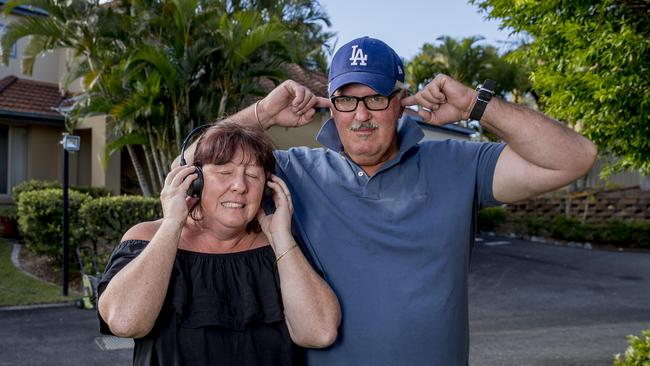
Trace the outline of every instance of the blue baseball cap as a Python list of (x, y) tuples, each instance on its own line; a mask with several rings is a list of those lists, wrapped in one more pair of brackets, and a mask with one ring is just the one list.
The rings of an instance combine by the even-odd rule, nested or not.
[(404, 82), (404, 69), (402, 61), (395, 51), (383, 41), (365, 36), (354, 40), (342, 46), (335, 54), (330, 67), (328, 92), (330, 97), (340, 88), (348, 84), (357, 83), (368, 86), (381, 95), (389, 95), (393, 90), (397, 81)]

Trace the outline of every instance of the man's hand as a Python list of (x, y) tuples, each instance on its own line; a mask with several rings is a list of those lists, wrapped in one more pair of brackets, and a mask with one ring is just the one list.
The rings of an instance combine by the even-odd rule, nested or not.
[(424, 122), (436, 125), (442, 125), (467, 119), (468, 118), (476, 98), (476, 91), (468, 87), (448, 76), (443, 74), (439, 74), (420, 91), (414, 95), (401, 99), (401, 105), (405, 107), (416, 105), (419, 107), (418, 115), (422, 117)]
[(318, 97), (307, 88), (291, 80), (287, 80), (278, 86), (259, 102), (258, 107), (258, 114), (261, 124), (266, 128), (275, 125), (286, 127), (299, 127), (307, 124), (311, 122), (316, 112), (315, 108), (320, 107), (329, 107), (330, 103), (329, 99)]

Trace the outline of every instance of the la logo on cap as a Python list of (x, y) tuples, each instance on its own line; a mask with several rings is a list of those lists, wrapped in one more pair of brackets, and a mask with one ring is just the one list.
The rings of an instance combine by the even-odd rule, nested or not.
[[(351, 56), (349, 60), (353, 62), (350, 63), (351, 66), (361, 65), (362, 66), (367, 66), (367, 55), (364, 54), (362, 49), (357, 47), (359, 46), (357, 45), (353, 45), (352, 48), (352, 52)], [(361, 62), (358, 65), (357, 62)]]

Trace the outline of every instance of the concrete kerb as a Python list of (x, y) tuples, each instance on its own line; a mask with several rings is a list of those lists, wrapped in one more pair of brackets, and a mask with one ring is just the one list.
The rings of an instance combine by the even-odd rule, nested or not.
[(11, 260), (14, 266), (18, 269), (24, 274), (39, 281), (49, 283), (27, 271), (21, 266), (19, 256), (22, 245), (17, 242), (18, 241), (13, 241), (12, 246)]
[[(28, 305), (6, 306), (0, 306), (0, 311), (27, 310), (33, 309), (48, 308), (71, 306), (75, 305), (74, 301), (62, 303), (38, 304)], [(16, 241), (11, 242), (12, 246), (11, 261), (14, 266), (24, 274), (39, 281), (44, 282), (48, 282), (39, 278), (23, 269), (20, 263), (19, 257), (21, 248), (21, 244)]]
[(48, 308), (66, 307), (71, 306), (69, 307), (75, 306), (74, 302), (68, 302), (64, 303), (60, 303), (42, 304), (24, 305), (12, 306), (8, 306), (0, 307), (0, 312), (8, 311), (29, 310)]
[(497, 237), (499, 236), (513, 239), (524, 240), (542, 244), (590, 250), (597, 250), (621, 252), (650, 252), (650, 250), (643, 248), (637, 248), (621, 247), (614, 245), (593, 244), (589, 242), (580, 242), (561, 240), (531, 235), (523, 235), (512, 232), (498, 234), (493, 231), (483, 231), (479, 234), (489, 237)]

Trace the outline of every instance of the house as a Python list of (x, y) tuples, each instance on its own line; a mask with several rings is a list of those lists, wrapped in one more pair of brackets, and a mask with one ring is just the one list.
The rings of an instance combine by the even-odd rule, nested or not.
[[(0, 204), (12, 203), (11, 188), (22, 181), (33, 179), (46, 180), (61, 180), (63, 176), (63, 152), (60, 141), (65, 130), (65, 118), (59, 111), (68, 96), (62, 94), (58, 84), (66, 69), (67, 53), (64, 49), (45, 54), (37, 60), (33, 74), (28, 76), (21, 72), (20, 61), (27, 39), (21, 39), (12, 52), (8, 66), (0, 66)], [(70, 185), (104, 187), (118, 193), (120, 188), (120, 161), (119, 156), (111, 158), (105, 170), (101, 162), (106, 143), (106, 135), (104, 119), (100, 117), (94, 117), (81, 122), (73, 132), (81, 138), (80, 151), (70, 155), (69, 179)], [(0, 31), (20, 17), (29, 16), (47, 16), (44, 12), (30, 7), (18, 6), (8, 15), (0, 17)]]

